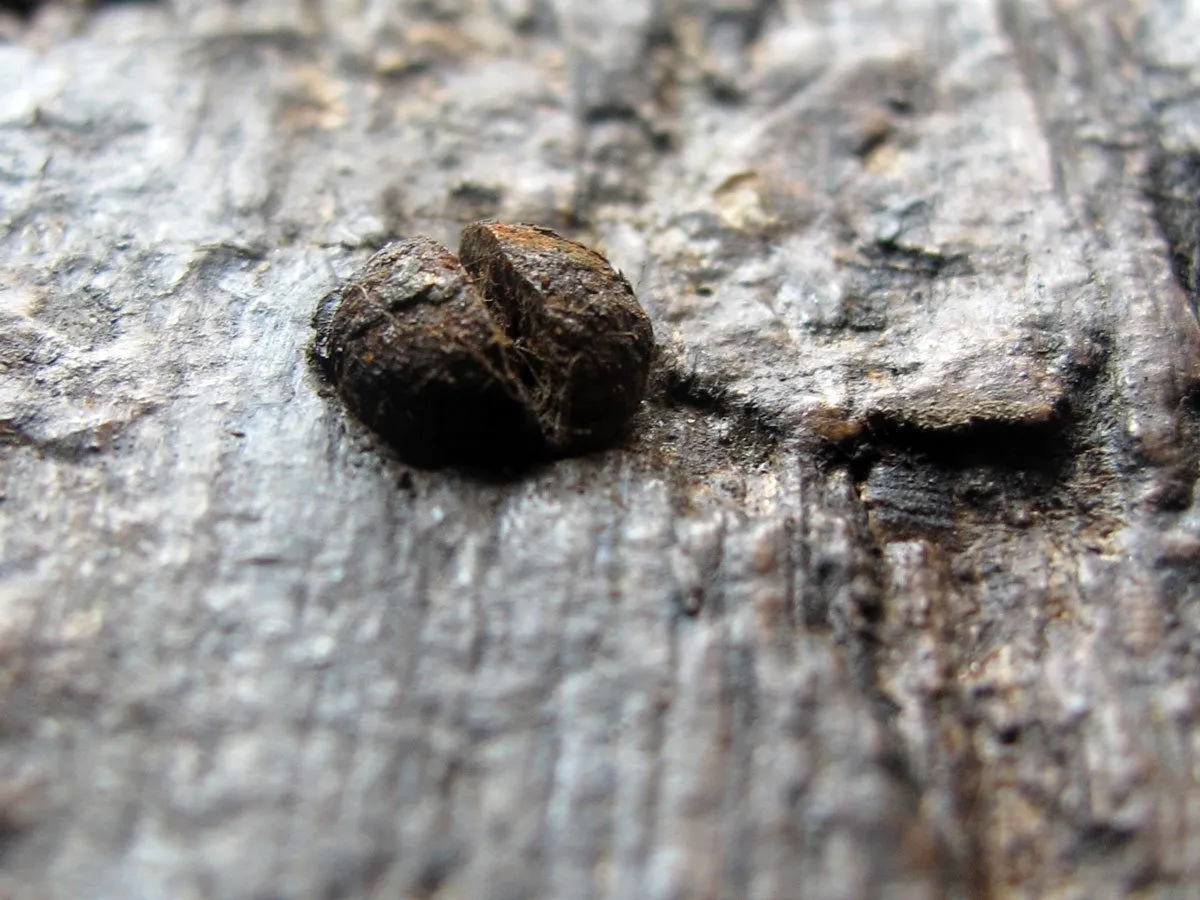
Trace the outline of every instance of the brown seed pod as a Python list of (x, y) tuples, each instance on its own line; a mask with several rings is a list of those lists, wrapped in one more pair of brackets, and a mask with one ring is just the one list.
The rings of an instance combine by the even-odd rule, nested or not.
[(395, 241), (373, 256), (351, 280), (321, 300), (315, 318), (317, 359), (360, 417), (420, 464), (464, 462), (510, 465), (544, 452), (567, 453), (595, 447), (618, 436), (643, 398), (653, 346), (652, 328), (626, 280), (598, 254), (545, 228), (480, 222), (463, 230), (461, 262), (430, 238)]
[(512, 340), (512, 358), (526, 388), (546, 442), (555, 450), (567, 451), (602, 444), (616, 437), (643, 399), (653, 348), (653, 329), (627, 281), (603, 256), (544, 227), (485, 223), (470, 224), (463, 232), (459, 256)]
[(394, 241), (371, 257), (349, 281), (322, 300), (314, 320), (317, 331), (316, 356), (351, 407), (368, 424), (416, 462), (429, 465), (469, 459), (472, 448), (494, 441), (498, 451), (517, 453), (537, 444), (538, 434), (523, 393), (506, 357), (507, 338), (494, 322), (460, 262), (442, 246), (427, 237)]

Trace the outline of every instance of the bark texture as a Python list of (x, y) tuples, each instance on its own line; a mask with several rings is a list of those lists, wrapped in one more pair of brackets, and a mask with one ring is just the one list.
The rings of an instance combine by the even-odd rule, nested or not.
[[(1200, 499), (1196, 492), (1200, 357), (1196, 319), (1200, 221), (1200, 7), (1192, 0), (253, 0), (50, 6), (0, 14), (0, 891), (13, 898), (561, 898), (1117, 897), (1194, 895), (1200, 887)], [(308, 359), (315, 303), (389, 237), (425, 233), (453, 247), (462, 223), (484, 217), (543, 223), (601, 248), (633, 281), (663, 346), (634, 435), (622, 446), (501, 479), (405, 467), (326, 387)]]

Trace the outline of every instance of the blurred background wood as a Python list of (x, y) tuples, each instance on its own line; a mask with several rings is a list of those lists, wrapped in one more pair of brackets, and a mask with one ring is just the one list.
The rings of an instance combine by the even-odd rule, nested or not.
[[(0, 16), (0, 894), (23, 898), (780, 898), (1190, 895), (1200, 890), (1197, 430), (1197, 235), (1200, 228), (1200, 5), (1109, 0), (400, 0), (180, 0), (154, 4), (48, 4)], [(389, 237), (426, 233), (453, 245), (462, 223), (485, 216), (550, 225), (601, 248), (635, 283), (663, 344), (652, 396), (624, 446), (497, 479), (408, 468), (348, 415), (306, 360), (315, 301)]]

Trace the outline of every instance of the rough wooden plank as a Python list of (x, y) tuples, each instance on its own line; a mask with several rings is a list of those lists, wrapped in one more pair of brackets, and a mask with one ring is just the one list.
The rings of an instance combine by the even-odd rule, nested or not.
[[(0, 29), (0, 541), (0, 887), (17, 897), (813, 897), (1188, 893), (1200, 885), (1194, 739), (1200, 520), (1196, 499), (1199, 12), (1186, 4), (1001, 0), (824, 3), (789, 0), (213, 3), (43, 8)], [(635, 281), (664, 346), (651, 397), (627, 445), (499, 480), (405, 467), (346, 412), (306, 359), (315, 301), (389, 236), (422, 232), (451, 244), (461, 223), (483, 216), (543, 222), (600, 245)]]

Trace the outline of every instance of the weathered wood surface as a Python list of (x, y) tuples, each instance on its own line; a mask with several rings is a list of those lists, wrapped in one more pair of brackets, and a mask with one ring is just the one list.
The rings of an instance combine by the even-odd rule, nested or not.
[[(855, 0), (415, 0), (179, 1), (169, 5), (45, 6), (29, 19), (0, 18), (0, 894), (16, 898), (713, 898), (1195, 895), (1200, 889), (1199, 508), (1197, 504), (1197, 195), (1200, 190), (1200, 6), (1190, 0)], [(635, 280), (665, 348), (653, 396), (629, 445), (501, 480), (406, 468), (348, 416), (305, 359), (315, 300), (390, 235), (425, 233), (452, 243), (461, 222), (488, 216), (547, 223), (600, 246)]]

